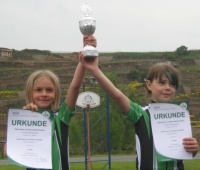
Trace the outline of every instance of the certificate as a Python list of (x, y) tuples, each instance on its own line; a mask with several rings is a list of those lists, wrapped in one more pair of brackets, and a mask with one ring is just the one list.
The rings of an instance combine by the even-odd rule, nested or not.
[(51, 145), (51, 126), (52, 128), (50, 117), (50, 113), (47, 111), (43, 111), (42, 113), (19, 109), (9, 109), (8, 115), (7, 132), (7, 156), (10, 161), (19, 165), (31, 168), (39, 168), (50, 169), (52, 168)]
[(167, 161), (171, 159), (192, 159), (192, 153), (186, 152), (183, 146), (182, 141), (183, 143), (183, 138), (190, 137), (192, 136), (192, 132), (191, 128), (189, 112), (188, 112), (186, 103), (181, 103), (180, 105), (169, 103), (154, 103), (150, 104), (150, 113), (152, 130), (155, 146), (156, 152), (161, 156), (157, 156), (160, 161)]

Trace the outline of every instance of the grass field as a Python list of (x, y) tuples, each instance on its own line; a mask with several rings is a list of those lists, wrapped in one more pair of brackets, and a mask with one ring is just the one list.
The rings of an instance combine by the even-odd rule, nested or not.
[[(112, 162), (111, 165), (111, 169), (114, 170), (135, 170), (135, 161), (129, 161), (127, 162)], [(185, 170), (200, 170), (200, 161), (199, 159), (196, 159), (192, 160), (188, 160), (184, 161), (185, 163)], [(14, 165), (0, 165), (0, 169), (3, 170), (25, 170), (25, 168)], [(70, 165), (70, 169), (73, 170), (84, 170), (85, 168), (85, 164), (83, 163), (71, 163)], [(105, 164), (105, 162), (93, 162), (92, 165), (92, 170), (102, 170), (102, 169)], [(110, 168), (106, 167), (105, 166), (104, 170), (108, 170)]]

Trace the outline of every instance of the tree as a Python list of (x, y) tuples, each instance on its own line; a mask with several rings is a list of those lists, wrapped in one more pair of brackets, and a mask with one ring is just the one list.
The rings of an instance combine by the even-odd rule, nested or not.
[(143, 71), (135, 69), (131, 71), (130, 70), (129, 77), (133, 80), (137, 80), (141, 82), (143, 82), (145, 77), (146, 77), (147, 74), (146, 71)]
[(187, 50), (189, 48), (183, 45), (179, 47), (178, 47), (175, 52), (177, 55), (181, 56), (182, 55), (186, 55), (187, 54)]
[(79, 153), (80, 155), (81, 150), (83, 150), (81, 146), (83, 146), (83, 142), (82, 138), (83, 134), (83, 128), (81, 128), (80, 121), (80, 120), (73, 119), (73, 121), (71, 121), (70, 128), (70, 132), (69, 130), (70, 135), (69, 139), (70, 143), (69, 141), (70, 145), (70, 152), (71, 154), (75, 154)]

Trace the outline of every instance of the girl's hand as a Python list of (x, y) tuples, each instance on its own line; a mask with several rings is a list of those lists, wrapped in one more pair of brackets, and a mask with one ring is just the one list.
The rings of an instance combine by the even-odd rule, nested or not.
[(98, 69), (98, 57), (84, 57), (83, 53), (81, 52), (79, 52), (78, 57), (79, 57), (79, 61), (85, 69), (89, 70), (93, 75), (95, 71), (96, 70)]
[(35, 111), (38, 111), (38, 108), (35, 104), (31, 103), (25, 106), (23, 106), (23, 110), (24, 109)]
[(83, 38), (83, 42), (84, 46), (89, 45), (95, 47), (97, 46), (97, 42), (95, 37), (92, 35), (84, 35)]
[(192, 152), (194, 157), (197, 153), (199, 149), (198, 143), (196, 139), (191, 137), (189, 138), (184, 138), (183, 141), (183, 145), (186, 151), (188, 152)]

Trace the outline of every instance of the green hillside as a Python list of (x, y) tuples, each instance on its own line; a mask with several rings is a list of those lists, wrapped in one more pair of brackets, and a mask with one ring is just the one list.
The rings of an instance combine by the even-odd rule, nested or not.
[[(199, 129), (200, 125), (199, 121), (200, 109), (200, 50), (186, 51), (177, 51), (178, 49), (174, 52), (151, 52), (147, 53), (132, 52), (100, 53), (99, 59), (100, 61), (100, 67), (107, 76), (111, 79), (114, 84), (135, 101), (139, 102), (139, 104), (143, 104), (147, 102), (144, 92), (144, 81), (149, 67), (158, 62), (168, 62), (175, 66), (179, 70), (181, 77), (181, 84), (177, 94), (176, 101), (189, 101), (190, 105), (190, 110), (194, 136), (200, 139)], [(6, 132), (7, 112), (9, 108), (21, 108), (25, 104), (24, 95), (24, 90), (26, 79), (34, 70), (43, 69), (49, 69), (53, 71), (58, 75), (60, 79), (63, 99), (66, 93), (73, 76), (78, 60), (76, 52), (72, 53), (62, 53), (54, 54), (49, 51), (31, 50), (26, 49), (26, 50), (19, 51), (13, 50), (13, 56), (9, 58), (0, 58), (0, 121), (0, 141), (5, 143), (6, 137)], [(119, 141), (113, 140), (113, 151), (123, 150), (125, 151), (135, 147), (132, 143), (133, 138), (127, 139)], [(125, 138), (127, 127), (132, 125), (128, 124), (124, 125), (124, 123), (121, 119), (121, 112), (116, 108), (115, 104), (111, 100), (111, 104), (113, 111), (111, 111), (111, 119), (122, 121), (118, 123), (123, 127), (121, 130)], [(140, 92), (133, 95), (135, 91), (130, 88), (132, 85), (136, 85), (136, 90)], [(87, 80), (86, 84), (85, 84), (88, 89), (92, 89), (90, 84)], [(85, 79), (88, 80), (91, 75), (87, 74)], [(119, 112), (120, 117), (116, 118), (115, 115)], [(0, 143), (0, 147), (1, 149), (4, 143)], [(141, 84), (137, 86), (137, 82)], [(134, 133), (133, 129), (130, 133)], [(113, 123), (113, 128), (115, 128)], [(119, 142), (121, 143), (114, 143)]]

